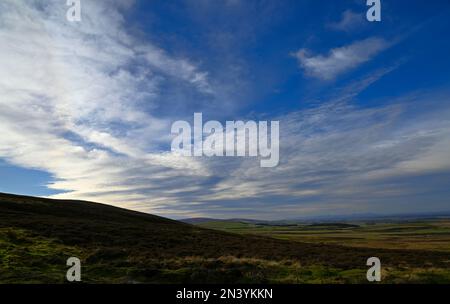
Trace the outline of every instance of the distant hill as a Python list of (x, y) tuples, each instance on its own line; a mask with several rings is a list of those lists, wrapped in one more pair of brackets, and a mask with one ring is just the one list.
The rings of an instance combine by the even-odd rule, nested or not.
[(266, 221), (259, 220), (245, 219), (224, 219), (204, 218), (187, 218), (185, 219), (181, 219), (180, 222), (182, 222), (195, 225), (202, 224), (210, 222), (233, 222), (252, 223), (265, 223)]
[[(0, 194), (0, 257), (3, 262), (0, 266), (0, 282), (53, 283), (63, 282), (66, 268), (65, 261), (70, 256), (77, 256), (83, 261), (84, 281), (89, 282), (115, 283), (120, 282), (188, 282), (192, 283), (215, 282), (266, 282), (269, 275), (258, 276), (251, 272), (262, 267), (251, 266), (258, 260), (271, 261), (275, 263), (300, 263), (304, 266), (317, 265), (346, 269), (354, 268), (365, 269), (366, 257), (375, 256), (382, 258), (385, 265), (438, 265), (449, 259), (448, 254), (401, 250), (356, 249), (333, 245), (311, 244), (278, 240), (266, 237), (235, 234), (207, 229), (152, 215), (96, 203), (82, 201), (58, 200), (4, 194)], [(243, 264), (237, 261), (242, 260), (248, 261)]]
[(182, 222), (195, 225), (198, 224), (206, 223), (216, 221), (222, 221), (218, 219), (208, 218), (187, 218), (185, 219), (181, 219), (178, 221)]
[(411, 213), (397, 214), (386, 215), (371, 213), (367, 213), (340, 215), (307, 216), (295, 219), (273, 220), (240, 219), (238, 218), (226, 219), (204, 218), (190, 218), (182, 219), (179, 221), (196, 225), (212, 222), (236, 222), (252, 224), (271, 225), (275, 226), (278, 225), (292, 225), (309, 223), (314, 225), (321, 224), (330, 224), (339, 222), (342, 223), (348, 223), (364, 221), (366, 222), (377, 221), (384, 221), (388, 222), (395, 221), (407, 221), (425, 219), (431, 219), (450, 218), (450, 211), (448, 212)]

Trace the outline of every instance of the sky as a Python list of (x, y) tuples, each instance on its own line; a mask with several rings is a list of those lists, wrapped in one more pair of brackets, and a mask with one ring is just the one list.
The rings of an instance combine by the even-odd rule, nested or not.
[[(446, 0), (420, 1), (382, 0), (381, 22), (368, 22), (366, 0), (321, 1), (313, 0), (280, 1), (224, 0), (135, 1), (81, 0), (81, 22), (69, 22), (66, 17), (68, 7), (65, 0), (1, 0), (0, 6), (0, 192), (94, 201), (174, 218), (203, 217), (228, 218), (283, 219), (308, 216), (368, 213), (388, 214), (450, 211), (450, 38), (450, 2)], [(178, 120), (192, 121), (194, 112), (202, 112), (205, 120), (276, 120), (280, 122), (280, 164), (273, 168), (260, 168), (258, 158), (228, 158), (184, 157), (171, 152), (171, 124)]]

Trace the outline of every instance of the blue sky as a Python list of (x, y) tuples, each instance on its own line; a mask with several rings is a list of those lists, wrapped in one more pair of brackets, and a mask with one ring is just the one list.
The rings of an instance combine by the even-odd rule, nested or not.
[[(448, 38), (450, 5), (447, 0), (407, 1), (382, 0), (382, 22), (369, 23), (365, 18), (367, 7), (364, 0), (332, 1), (244, 1), (240, 0), (118, 1), (82, 0), (82, 22), (67, 22), (65, 1), (29, 1), (3, 0), (0, 5), (0, 106), (0, 191), (32, 195), (91, 200), (176, 218), (204, 216), (276, 219), (328, 214), (433, 212), (450, 210), (450, 42)], [(280, 120), (280, 165), (275, 168), (260, 168), (256, 159), (184, 158), (170, 153), (170, 125), (178, 119), (192, 120), (193, 112), (202, 112), (207, 120)]]

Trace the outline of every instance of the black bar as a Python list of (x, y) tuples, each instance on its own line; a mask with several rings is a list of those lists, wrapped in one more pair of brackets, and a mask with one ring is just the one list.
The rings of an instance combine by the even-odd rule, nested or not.
[[(110, 300), (119, 301), (123, 303), (205, 303), (255, 303), (259, 304), (274, 303), (311, 303), (311, 300), (318, 301), (328, 301), (332, 303), (340, 302), (349, 303), (385, 302), (393, 297), (401, 297), (403, 303), (407, 301), (414, 300), (424, 295), (429, 295), (435, 298), (446, 298), (450, 290), (450, 285), (312, 285), (100, 285), (67, 284), (63, 285), (0, 285), (0, 292), (2, 300), (11, 297), (17, 302), (26, 299), (52, 301), (59, 303), (65, 303), (69, 302), (78, 303), (94, 302), (103, 303)], [(179, 298), (180, 291), (186, 296), (188, 291), (204, 291), (209, 292), (208, 300), (199, 297), (195, 298)], [(271, 292), (257, 292), (249, 293), (253, 290), (268, 290)]]

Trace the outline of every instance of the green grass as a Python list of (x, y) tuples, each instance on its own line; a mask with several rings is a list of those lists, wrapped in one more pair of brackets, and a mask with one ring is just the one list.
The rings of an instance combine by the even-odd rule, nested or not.
[[(441, 241), (450, 226), (448, 222), (441, 223), (419, 223), (402, 226), (390, 223), (373, 225), (359, 224), (355, 226), (336, 225), (294, 226), (287, 227), (217, 222), (204, 225), (215, 230), (189, 225), (155, 216), (88, 202), (58, 201), (0, 194), (0, 283), (65, 283), (66, 259), (74, 255), (82, 260), (82, 278), (84, 283), (367, 283), (365, 276), (367, 258), (373, 256), (381, 257), (383, 269), (383, 283), (448, 283), (450, 276), (449, 269), (450, 253), (419, 244), (420, 249), (390, 249), (386, 246), (368, 248), (379, 242), (383, 243), (383, 237), (418, 237), (423, 234)], [(352, 246), (361, 246), (356, 251)], [(417, 236), (414, 229), (421, 231)], [(436, 246), (443, 246), (438, 241)]]
[[(165, 259), (150, 259), (142, 260), (129, 257), (124, 258), (121, 253), (108, 250), (85, 250), (72, 246), (66, 246), (55, 240), (41, 237), (22, 229), (0, 228), (0, 256), (2, 256), (0, 276), (0, 283), (65, 283), (64, 275), (66, 270), (65, 263), (66, 259), (71, 256), (81, 257), (84, 266), (82, 275), (84, 283), (205, 283), (264, 283), (287, 284), (366, 284), (365, 269), (346, 269), (316, 265), (302, 266), (298, 260), (280, 260), (276, 261), (251, 258), (239, 258), (232, 256), (222, 256), (217, 258), (189, 257)], [(450, 270), (435, 268), (428, 269), (412, 268), (385, 268), (383, 272), (383, 283), (450, 283)]]
[(78, 249), (74, 247), (63, 245), (59, 241), (47, 238), (41, 237), (22, 229), (2, 228), (0, 231), (0, 283), (47, 283), (64, 282), (65, 278), (65, 268), (66, 259), (72, 256), (83, 256), (82, 252)]

